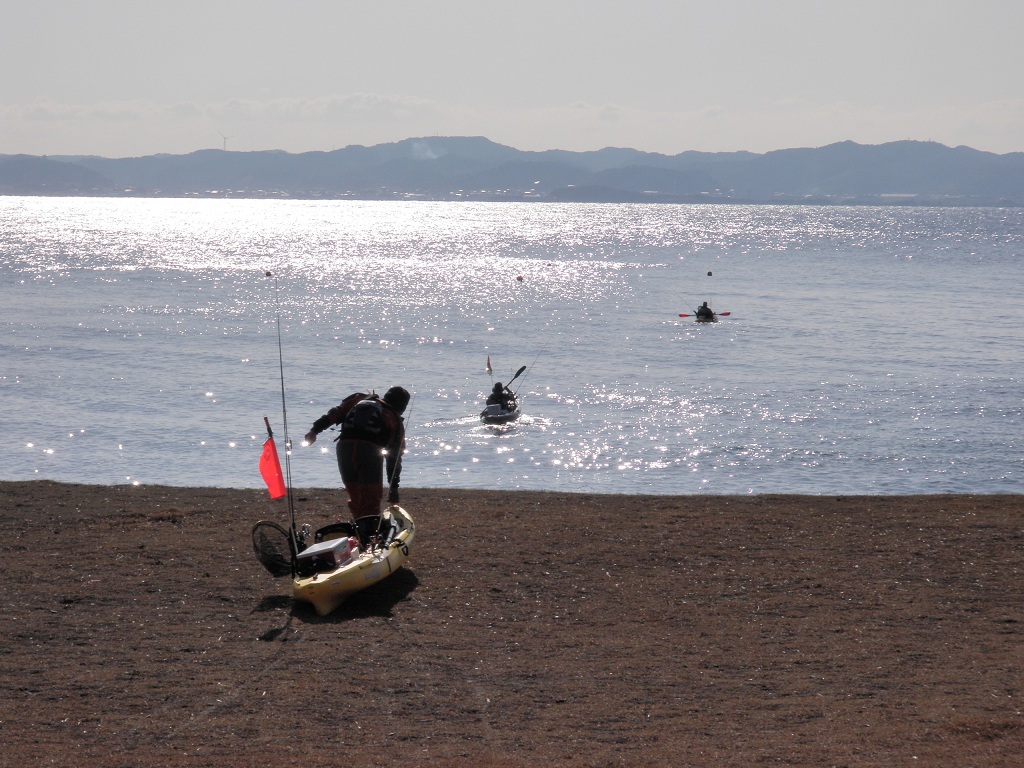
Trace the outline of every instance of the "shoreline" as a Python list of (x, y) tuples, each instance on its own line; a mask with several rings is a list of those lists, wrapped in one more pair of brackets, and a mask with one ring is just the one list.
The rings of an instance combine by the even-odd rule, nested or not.
[[(534, 494), (564, 496), (588, 496), (629, 499), (638, 498), (662, 499), (715, 498), (761, 498), (770, 497), (820, 499), (836, 498), (857, 499), (905, 499), (947, 497), (1003, 498), (1008, 497), (1024, 499), (1024, 492), (973, 492), (939, 491), (932, 493), (880, 494), (872, 493), (810, 493), (783, 491), (769, 491), (754, 493), (616, 493), (596, 491), (445, 487), (403, 487), (400, 492), (432, 494), (455, 493), (507, 494)], [(48, 478), (35, 478), (26, 480), (0, 480), (0, 487), (28, 484), (48, 484), (66, 487), (159, 490), (171, 493), (182, 493), (187, 491), (268, 495), (264, 486), (240, 487), (196, 485), (167, 485), (155, 483), (92, 483), (56, 480)], [(306, 493), (322, 494), (333, 492), (344, 495), (344, 487), (339, 480), (337, 486), (302, 486), (289, 489), (293, 494)]]

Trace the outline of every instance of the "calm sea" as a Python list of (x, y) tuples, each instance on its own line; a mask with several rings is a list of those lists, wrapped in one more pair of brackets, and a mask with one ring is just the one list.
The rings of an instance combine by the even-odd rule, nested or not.
[[(257, 468), (267, 415), (282, 447), (286, 432), (295, 444), (288, 463), (295, 487), (339, 485), (329, 432), (313, 447), (301, 447), (301, 437), (315, 419), (351, 391), (403, 385), (412, 391), (403, 486), (670, 494), (787, 492), (817, 494), (1024, 493), (1022, 426), (1024, 370), (1024, 211), (1015, 209), (527, 204), (23, 198), (0, 197), (0, 388), (4, 439), (0, 444), (0, 480), (47, 478), (68, 482), (263, 487)], [(488, 390), (525, 364), (529, 370), (515, 382), (526, 415), (512, 427), (486, 427), (476, 418)], [(729, 316), (710, 326), (679, 317), (705, 300)]]

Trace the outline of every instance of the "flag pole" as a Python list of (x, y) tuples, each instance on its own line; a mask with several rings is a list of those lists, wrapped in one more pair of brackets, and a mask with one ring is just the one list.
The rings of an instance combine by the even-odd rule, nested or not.
[[(290, 460), (292, 446), (288, 431), (288, 427), (283, 362), (283, 350), (281, 328), (280, 294), (277, 277), (267, 270), (264, 274), (268, 277), (274, 277), (275, 289), (276, 317), (282, 411), (285, 454), (285, 478), (287, 505), (290, 518), (290, 533), (292, 540), (293, 564), (298, 552), (298, 537), (296, 529)], [(267, 420), (268, 434), (270, 431), (269, 419)]]

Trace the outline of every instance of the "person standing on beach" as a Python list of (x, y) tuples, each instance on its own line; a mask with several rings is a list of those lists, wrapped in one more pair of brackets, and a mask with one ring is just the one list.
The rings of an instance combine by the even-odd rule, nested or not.
[(380, 506), (383, 493), (382, 469), (386, 471), (389, 489), (388, 502), (396, 505), (399, 500), (399, 485), (405, 441), (405, 429), (402, 417), (410, 400), (410, 393), (400, 386), (389, 388), (382, 398), (374, 395), (356, 391), (315, 421), (304, 437), (308, 444), (314, 444), (318, 435), (330, 426), (341, 425), (341, 432), (337, 442), (337, 458), (339, 471), (349, 497), (348, 505), (364, 545), (380, 526)]

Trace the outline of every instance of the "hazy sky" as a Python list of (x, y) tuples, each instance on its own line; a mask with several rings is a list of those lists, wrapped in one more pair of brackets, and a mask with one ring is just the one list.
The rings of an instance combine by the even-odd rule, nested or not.
[(1024, 150), (1024, 0), (622, 0), (360, 0), (0, 0), (0, 153), (89, 154), (119, 157), (202, 149), (310, 151), (436, 135), (481, 136), (524, 150), (591, 150), (613, 145), (671, 154), (689, 150), (758, 152), (850, 140), (871, 145), (899, 139), (930, 140), (1000, 153)]

